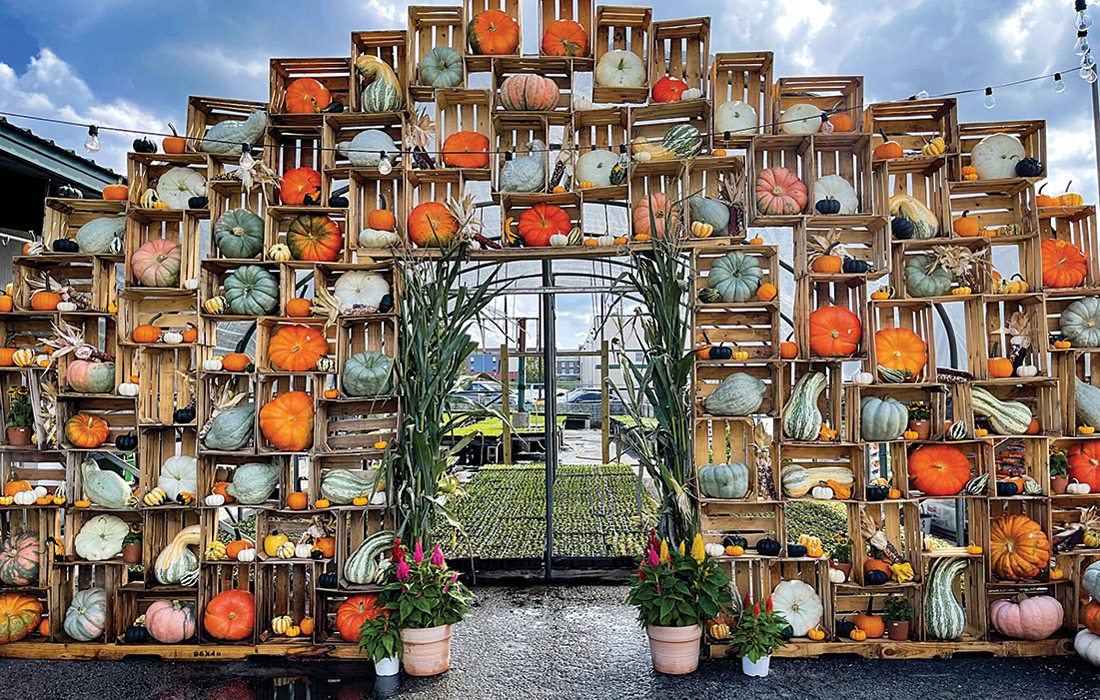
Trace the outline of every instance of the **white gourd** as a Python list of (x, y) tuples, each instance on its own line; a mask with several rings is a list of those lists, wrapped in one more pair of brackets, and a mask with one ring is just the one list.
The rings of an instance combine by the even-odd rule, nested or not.
[(163, 489), (168, 499), (174, 501), (181, 492), (197, 493), (197, 462), (194, 456), (179, 455), (168, 458), (161, 467), (158, 477), (157, 486)]
[(108, 514), (102, 514), (93, 517), (81, 527), (74, 541), (74, 549), (79, 558), (91, 561), (103, 561), (113, 558), (122, 552), (123, 542), (129, 531), (129, 525), (119, 517)]

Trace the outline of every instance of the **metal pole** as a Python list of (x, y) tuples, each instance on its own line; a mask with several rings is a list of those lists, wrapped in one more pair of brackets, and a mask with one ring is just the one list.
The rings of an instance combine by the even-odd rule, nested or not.
[(1097, 172), (1098, 176), (1097, 181), (1098, 189), (1100, 189), (1100, 81), (1094, 81), (1091, 85), (1093, 114), (1094, 130), (1094, 145), (1095, 151)]
[[(543, 346), (543, 357), (545, 440), (545, 482), (546, 542), (545, 575), (548, 580), (553, 578), (553, 493), (558, 459), (556, 421), (556, 308), (554, 293), (543, 292), (541, 296), (542, 326), (540, 339)], [(549, 288), (553, 286), (552, 260), (546, 259), (542, 261), (543, 286)]]

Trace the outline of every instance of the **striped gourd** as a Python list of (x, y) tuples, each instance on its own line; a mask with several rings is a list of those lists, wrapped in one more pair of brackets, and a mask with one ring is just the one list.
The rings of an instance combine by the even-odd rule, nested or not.
[(374, 487), (374, 482), (368, 479), (364, 473), (347, 469), (334, 469), (327, 472), (324, 476), (320, 487), (322, 495), (333, 503), (339, 505), (351, 504), (354, 498), (364, 496), (370, 496)]
[(936, 558), (930, 568), (925, 587), (924, 604), (926, 629), (929, 637), (937, 640), (952, 641), (961, 638), (966, 622), (964, 609), (954, 595), (954, 581), (967, 567), (967, 559), (960, 557)]
[(818, 399), (826, 384), (826, 375), (821, 372), (811, 372), (802, 377), (796, 385), (783, 415), (783, 434), (793, 440), (809, 441), (814, 439), (818, 434), (822, 421), (822, 415), (818, 407)]
[(702, 135), (698, 128), (687, 123), (671, 127), (662, 140), (662, 146), (667, 150), (682, 158), (695, 156), (702, 151)]
[(799, 498), (804, 496), (814, 487), (823, 482), (833, 482), (845, 486), (851, 486), (854, 481), (854, 475), (851, 469), (839, 466), (833, 467), (813, 467), (807, 468), (797, 464), (787, 464), (782, 467), (781, 474), (781, 483), (784, 494), (792, 498)]
[(989, 480), (989, 474), (984, 473), (969, 480), (964, 487), (963, 493), (969, 495), (984, 495), (987, 489)]
[(354, 551), (345, 564), (343, 572), (344, 578), (352, 584), (361, 585), (381, 582), (388, 567), (388, 559), (382, 559), (393, 545), (394, 531), (384, 530), (371, 535), (364, 540)]
[(1025, 434), (1032, 420), (1031, 410), (1025, 404), (1015, 401), (1004, 401), (999, 399), (984, 388), (974, 387), (972, 391), (972, 405), (975, 414), (985, 417), (989, 421), (996, 433), (1004, 435), (1021, 435)]

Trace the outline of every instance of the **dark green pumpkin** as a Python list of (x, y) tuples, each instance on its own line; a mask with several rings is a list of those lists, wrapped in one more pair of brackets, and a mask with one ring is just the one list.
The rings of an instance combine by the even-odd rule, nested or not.
[(1020, 160), (1016, 163), (1015, 170), (1017, 176), (1026, 178), (1039, 177), (1043, 174), (1044, 168), (1043, 164), (1038, 160), (1034, 158), (1025, 158)]
[(835, 631), (838, 638), (848, 638), (852, 632), (856, 629), (854, 622), (847, 620), (839, 620), (835, 622)]
[(842, 265), (842, 270), (844, 273), (855, 274), (862, 274), (867, 272), (871, 269), (869, 263), (863, 260), (852, 258), (844, 258)]
[(332, 589), (337, 587), (338, 583), (338, 576), (336, 572), (330, 572), (321, 573), (318, 580), (320, 587), (327, 589)]
[(828, 197), (815, 203), (815, 208), (818, 213), (825, 215), (834, 215), (839, 214), (841, 207), (841, 203), (836, 199), (832, 197)]
[(743, 548), (747, 548), (748, 544), (745, 537), (738, 535), (725, 535), (722, 540), (723, 547), (738, 546)]
[(889, 494), (889, 486), (877, 485), (874, 485), (866, 487), (866, 500), (871, 501), (881, 501), (886, 499)]
[(997, 496), (1004, 498), (1017, 495), (1019, 490), (1016, 483), (1005, 481), (998, 481), (996, 484)]
[(879, 570), (869, 570), (864, 572), (864, 580), (867, 585), (881, 585), (887, 583), (890, 579), (890, 575), (886, 572)]
[(115, 444), (116, 448), (122, 451), (132, 451), (136, 449), (138, 445), (138, 441), (135, 435), (131, 434), (125, 434), (120, 436), (116, 439)]
[(52, 247), (54, 252), (63, 253), (75, 253), (80, 252), (79, 246), (75, 240), (64, 238), (54, 240)]
[(915, 227), (912, 221), (903, 217), (894, 217), (891, 222), (891, 232), (893, 237), (900, 240), (907, 240), (912, 238), (915, 231)]
[(778, 556), (781, 550), (781, 543), (776, 539), (765, 537), (758, 541), (755, 547), (758, 553), (762, 556)]
[(124, 641), (129, 644), (137, 644), (149, 642), (149, 634), (147, 629), (143, 626), (129, 626), (124, 633)]
[(807, 550), (806, 546), (801, 544), (792, 542), (787, 544), (787, 557), (797, 558), (804, 557), (807, 555)]
[(722, 345), (718, 345), (711, 347), (709, 355), (711, 360), (726, 360), (731, 359), (733, 355), (733, 351), (731, 347)]

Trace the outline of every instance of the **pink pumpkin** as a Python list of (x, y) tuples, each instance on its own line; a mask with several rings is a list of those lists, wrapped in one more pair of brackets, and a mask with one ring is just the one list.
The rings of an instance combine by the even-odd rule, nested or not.
[(134, 252), (131, 259), (131, 264), (135, 281), (145, 286), (152, 287), (171, 287), (177, 285), (179, 281), (181, 268), (181, 247), (178, 242), (164, 238), (149, 240)]
[(678, 221), (677, 213), (665, 193), (652, 193), (639, 199), (638, 203), (633, 210), (632, 216), (634, 235), (645, 235), (663, 237), (667, 230), (674, 229)]
[(779, 166), (762, 170), (756, 180), (755, 193), (757, 210), (763, 215), (793, 215), (801, 213), (805, 209), (808, 199), (807, 187), (796, 175), (786, 168)]
[(145, 612), (145, 626), (150, 636), (162, 643), (177, 643), (194, 636), (196, 629), (196, 623), (194, 605), (188, 602), (162, 599), (154, 601)]
[(36, 583), (39, 577), (40, 559), (41, 554), (37, 534), (32, 532), (23, 532), (8, 536), (0, 546), (0, 583), (11, 586), (26, 586)]
[(70, 362), (66, 371), (66, 378), (71, 389), (78, 393), (112, 393), (115, 387), (115, 364), (110, 362), (94, 362), (86, 360), (75, 360)]
[(1021, 595), (1014, 599), (997, 599), (990, 605), (990, 620), (994, 628), (1003, 635), (1014, 639), (1035, 640), (1045, 639), (1057, 631), (1062, 626), (1064, 615), (1063, 607), (1056, 598), (1044, 595), (1029, 597)]
[(512, 75), (504, 80), (500, 87), (500, 103), (506, 110), (515, 111), (553, 111), (557, 105), (560, 92), (556, 83), (551, 79), (535, 74)]

